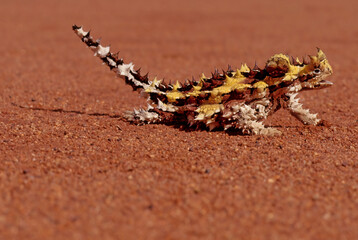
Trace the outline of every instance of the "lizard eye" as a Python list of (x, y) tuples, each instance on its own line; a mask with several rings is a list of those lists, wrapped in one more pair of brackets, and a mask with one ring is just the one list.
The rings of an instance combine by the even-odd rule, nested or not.
[(318, 68), (317, 68), (312, 72), (317, 75), (321, 73), (321, 70)]

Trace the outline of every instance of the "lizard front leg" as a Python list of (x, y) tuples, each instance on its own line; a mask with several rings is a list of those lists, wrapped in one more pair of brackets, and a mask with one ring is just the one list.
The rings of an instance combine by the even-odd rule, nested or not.
[(297, 96), (297, 93), (289, 93), (285, 95), (289, 98), (286, 106), (285, 106), (293, 116), (302, 122), (303, 124), (308, 125), (317, 125), (321, 120), (317, 118), (317, 114), (314, 114), (310, 113), (308, 109), (306, 109), (302, 108), (302, 104), (300, 103), (298, 98), (294, 98)]

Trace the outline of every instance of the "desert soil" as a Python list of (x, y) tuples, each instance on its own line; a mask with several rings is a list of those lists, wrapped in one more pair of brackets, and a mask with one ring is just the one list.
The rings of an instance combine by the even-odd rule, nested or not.
[[(36, 0), (32, 1), (6, 0), (1, 2), (0, 13), (0, 239), (358, 239), (358, 106), (357, 102), (358, 74), (358, 32), (357, 1), (342, 0), (313, 1), (194, 1), (54, 1)], [(112, 50), (119, 50), (124, 59), (160, 78), (182, 81), (193, 76), (197, 78), (202, 72), (208, 75), (216, 68), (239, 67), (242, 62), (263, 67), (267, 58), (279, 52), (301, 57), (307, 54), (316, 54), (316, 46), (324, 50), (334, 70), (331, 80), (335, 84), (329, 89), (301, 93), (303, 104), (330, 124), (318, 127), (304, 126), (285, 111), (280, 111), (265, 122), (283, 132), (282, 136), (247, 136), (233, 135), (223, 132), (193, 131), (189, 132), (165, 125), (136, 126), (123, 121), (120, 116), (126, 111), (146, 105), (146, 101), (99, 62), (71, 30), (72, 24), (82, 25), (95, 36), (102, 37), (102, 43), (111, 44)]]

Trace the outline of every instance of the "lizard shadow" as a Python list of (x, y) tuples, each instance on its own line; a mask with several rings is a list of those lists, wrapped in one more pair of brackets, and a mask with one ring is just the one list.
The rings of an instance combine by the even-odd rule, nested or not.
[[(183, 122), (177, 123), (162, 123), (168, 126), (171, 126), (177, 129), (179, 129), (179, 131), (192, 132), (196, 131), (195, 132), (199, 131), (204, 132), (224, 132), (229, 135), (232, 136), (249, 136), (249, 134), (245, 133), (240, 129), (230, 128), (226, 130), (225, 131), (223, 127), (219, 127), (211, 130), (204, 124), (195, 126), (188, 126), (187, 123)], [(280, 126), (273, 126), (276, 127), (282, 127)]]
[[(240, 129), (236, 129), (232, 128), (225, 130), (222, 128), (217, 128), (212, 130), (208, 129), (205, 125), (189, 126), (185, 122), (177, 121), (179, 122), (175, 122), (155, 123), (158, 125), (164, 125), (174, 127), (180, 131), (191, 132), (197, 131), (208, 132), (224, 132), (231, 136), (247, 136), (247, 134), (243, 133)], [(67, 110), (60, 108), (52, 108), (38, 107), (26, 106), (11, 102), (12, 105), (19, 108), (24, 109), (30, 110), (50, 112), (69, 113), (82, 115), (93, 116), (99, 116), (113, 118), (118, 119), (121, 121), (127, 122), (131, 124), (135, 124), (125, 119), (126, 118), (119, 114), (101, 113), (96, 112), (90, 113), (84, 111), (76, 110)], [(270, 126), (277, 128), (282, 127), (281, 125)], [(288, 126), (293, 128), (295, 126)]]
[(123, 116), (121, 115), (115, 114), (115, 115), (107, 113), (98, 113), (96, 112), (92, 113), (88, 113), (84, 111), (76, 110), (67, 110), (60, 108), (52, 108), (36, 107), (26, 106), (18, 104), (12, 102), (11, 104), (16, 107), (18, 107), (24, 109), (39, 111), (55, 112), (66, 113), (70, 113), (82, 115), (95, 116), (102, 116), (124, 120)]

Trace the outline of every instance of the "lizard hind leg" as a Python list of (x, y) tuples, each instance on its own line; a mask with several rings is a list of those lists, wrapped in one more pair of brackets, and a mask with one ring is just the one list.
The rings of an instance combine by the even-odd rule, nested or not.
[(247, 120), (243, 122), (236, 123), (234, 127), (241, 130), (243, 134), (256, 135), (281, 135), (281, 132), (278, 130), (274, 128), (270, 127), (265, 127), (263, 123), (258, 121), (252, 120)]
[(130, 122), (140, 125), (143, 124), (156, 123), (161, 122), (161, 118), (159, 114), (157, 112), (153, 111), (155, 109), (151, 106), (149, 104), (147, 109), (140, 108), (139, 110), (135, 109), (133, 111), (129, 111), (125, 112), (124, 117), (126, 119)]
[(280, 135), (281, 133), (280, 131), (274, 128), (270, 127), (265, 127), (261, 120), (266, 118), (267, 113), (265, 112), (265, 108), (258, 105), (254, 108), (248, 105), (240, 103), (242, 104), (236, 104), (232, 106), (229, 106), (226, 112), (223, 116), (224, 120), (224, 130), (232, 129), (239, 130), (244, 134), (255, 135)]

